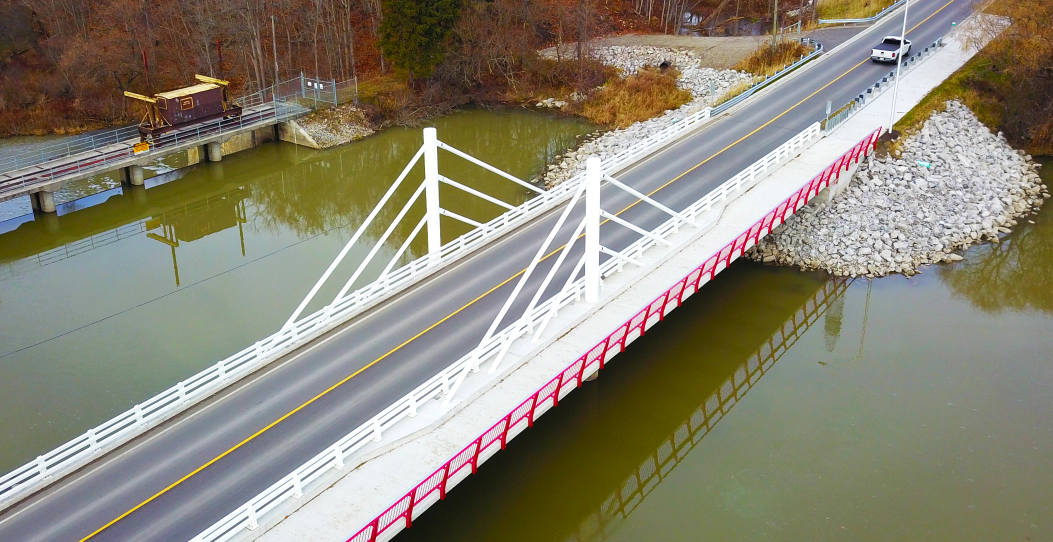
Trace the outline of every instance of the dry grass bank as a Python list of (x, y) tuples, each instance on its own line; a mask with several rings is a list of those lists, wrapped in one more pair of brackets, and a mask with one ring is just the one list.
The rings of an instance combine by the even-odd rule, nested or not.
[(770, 42), (761, 44), (754, 52), (735, 65), (733, 69), (747, 72), (760, 76), (770, 76), (811, 52), (809, 48), (797, 40), (785, 40), (780, 42), (773, 48)]
[(625, 128), (634, 123), (655, 117), (670, 109), (675, 109), (691, 100), (691, 93), (678, 87), (676, 83), (679, 74), (675, 70), (669, 69), (662, 71), (651, 69), (644, 69), (629, 77), (611, 80), (584, 103), (582, 110), (582, 116), (596, 123), (621, 128)]
[(731, 87), (714, 105), (719, 105), (737, 96), (748, 89), (754, 84), (779, 71), (811, 52), (808, 47), (796, 40), (780, 41), (773, 49), (770, 41), (763, 42), (755, 51), (735, 65), (733, 69), (750, 73), (755, 76), (749, 80), (745, 80)]
[(876, 14), (895, 2), (895, 0), (826, 0), (820, 2), (818, 6), (818, 18), (827, 19), (867, 18)]
[[(906, 135), (917, 133), (932, 113), (945, 110), (947, 101), (958, 100), (965, 104), (983, 124), (993, 131), (1003, 130), (1005, 122), (1005, 100), (1014, 93), (1013, 80), (1003, 71), (997, 70), (993, 61), (980, 52), (925, 97), (897, 123), (896, 128), (902, 135), (889, 149), (894, 154), (899, 155), (899, 143), (904, 141)], [(1053, 134), (1047, 129), (1026, 136), (1022, 134), (1006, 133), (1010, 143), (1019, 148), (1023, 148), (1032, 154), (1053, 154)]]

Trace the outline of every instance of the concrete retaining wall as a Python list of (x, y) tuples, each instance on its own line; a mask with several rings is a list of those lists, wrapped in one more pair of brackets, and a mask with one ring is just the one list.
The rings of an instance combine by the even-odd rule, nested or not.
[(321, 149), (322, 147), (294, 120), (290, 120), (278, 124), (278, 138), (283, 141), (289, 142), (314, 149)]

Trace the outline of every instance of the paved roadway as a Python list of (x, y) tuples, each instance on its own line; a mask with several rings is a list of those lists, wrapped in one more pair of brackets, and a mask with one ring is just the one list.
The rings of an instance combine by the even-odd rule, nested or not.
[[(525, 267), (556, 219), (553, 213), (443, 272), (295, 354), (169, 424), (133, 442), (0, 516), (0, 541), (169, 541), (188, 540), (474, 347), (516, 283), (511, 279)], [(776, 89), (767, 91), (737, 113), (717, 119), (705, 128), (618, 177), (674, 209), (682, 209), (822, 116), (827, 99), (840, 106), (864, 89), (890, 68), (869, 63), (869, 50), (883, 35), (896, 34), (903, 19), (889, 20), (866, 31), (867, 36), (834, 53)], [(921, 47), (943, 35), (971, 12), (967, 0), (920, 0), (912, 4), (908, 25), (913, 42)], [(667, 218), (644, 203), (624, 211), (621, 217), (649, 229)], [(617, 250), (636, 239), (636, 235), (610, 222), (601, 229), (602, 244)], [(602, 207), (614, 213), (630, 205), (636, 199), (605, 186)], [(542, 265), (525, 294), (532, 293), (546, 270)], [(521, 295), (520, 313), (531, 295)]]

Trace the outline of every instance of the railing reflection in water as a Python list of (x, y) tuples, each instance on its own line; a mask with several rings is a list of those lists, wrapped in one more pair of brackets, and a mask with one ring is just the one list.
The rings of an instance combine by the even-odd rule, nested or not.
[(577, 532), (566, 538), (568, 542), (592, 542), (605, 540), (685, 458), (729, 411), (801, 337), (826, 311), (839, 298), (844, 295), (853, 280), (835, 277), (829, 280), (799, 309), (744, 363), (701, 405), (641, 463), (639, 467), (602, 503), (600, 507), (581, 522)]

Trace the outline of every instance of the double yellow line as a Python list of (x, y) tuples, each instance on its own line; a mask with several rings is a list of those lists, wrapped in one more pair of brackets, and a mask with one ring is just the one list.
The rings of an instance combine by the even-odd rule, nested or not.
[[(146, 505), (201, 471), (215, 463), (314, 402), (399, 350), (521, 275), (526, 271), (523, 269), (426, 328), (376, 359), (339, 381), (302, 404), (254, 433), (226, 451), (197, 468), (134, 507), (123, 513), (80, 540), (84, 542)], [(736, 145), (768, 126), (867, 62), (869, 58), (860, 62), (822, 87), (757, 128), (647, 194), (649, 197), (685, 176)], [(910, 33), (956, 0), (949, 0), (948, 2), (909, 30)], [(638, 200), (615, 213), (620, 215), (642, 201)], [(542, 259), (546, 259), (562, 250), (562, 245), (549, 253)]]

